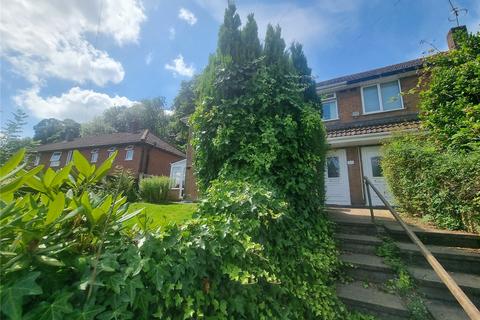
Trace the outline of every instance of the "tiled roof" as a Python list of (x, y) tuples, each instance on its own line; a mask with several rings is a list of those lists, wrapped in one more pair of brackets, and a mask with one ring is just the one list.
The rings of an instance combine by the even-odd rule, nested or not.
[(327, 131), (327, 138), (331, 138), (362, 135), (377, 133), (393, 132), (398, 131), (411, 130), (415, 130), (419, 128), (420, 122), (418, 119), (413, 121), (409, 121), (393, 123), (388, 123), (366, 126), (341, 129)]
[(412, 60), (371, 70), (363, 72), (348, 75), (336, 78), (318, 82), (316, 87), (323, 87), (342, 83), (347, 84), (351, 84), (383, 77), (415, 70), (419, 69), (423, 65), (424, 59), (422, 58)]
[(35, 151), (39, 152), (61, 150), (85, 148), (114, 145), (120, 145), (140, 143), (145, 143), (179, 156), (185, 157), (185, 154), (149, 132), (147, 129), (139, 132), (133, 133), (123, 132), (84, 137), (77, 138), (71, 141), (66, 141), (42, 145), (36, 148)]

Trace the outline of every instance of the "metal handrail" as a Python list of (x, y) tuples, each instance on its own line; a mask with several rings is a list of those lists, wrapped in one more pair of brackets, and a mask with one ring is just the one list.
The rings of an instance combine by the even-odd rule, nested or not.
[(469, 317), (473, 320), (480, 320), (480, 313), (477, 308), (443, 267), (430, 251), (415, 234), (401, 218), (397, 212), (388, 202), (385, 198), (367, 177), (363, 176), (367, 193), (368, 203), (372, 220), (374, 221), (373, 207), (369, 187), (373, 190), (380, 199), (389, 210), (405, 231), (414, 244), (418, 246), (422, 254), (438, 276), (447, 287)]

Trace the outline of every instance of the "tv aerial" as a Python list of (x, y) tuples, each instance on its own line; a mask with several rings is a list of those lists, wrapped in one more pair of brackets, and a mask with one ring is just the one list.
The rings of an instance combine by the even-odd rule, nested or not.
[(462, 8), (456, 7), (454, 6), (451, 0), (448, 0), (451, 7), (451, 13), (452, 17), (449, 17), (448, 20), (452, 22), (456, 22), (458, 28), (458, 26), (460, 26), (459, 20), (459, 16), (461, 15), (465, 15), (469, 12), (468, 11), (466, 8)]

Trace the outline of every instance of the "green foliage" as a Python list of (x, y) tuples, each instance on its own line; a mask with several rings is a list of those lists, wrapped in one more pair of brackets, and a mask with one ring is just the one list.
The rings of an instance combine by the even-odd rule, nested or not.
[(306, 100), (315, 103), (319, 103), (319, 98), (316, 92), (316, 83), (311, 74), (311, 68), (308, 67), (307, 60), (305, 54), (304, 55), (302, 44), (294, 42), (290, 47), (291, 57), (292, 64), (296, 71), (297, 71), (298, 75), (302, 77), (302, 81), (306, 87), (304, 94)]
[(169, 177), (163, 176), (157, 176), (151, 177), (141, 179), (139, 183), (139, 192), (141, 199), (147, 202), (152, 203), (161, 203), (166, 201), (168, 196), (168, 192), (170, 188), (170, 181)]
[(431, 221), (440, 227), (457, 230), (464, 230), (480, 233), (480, 147), (469, 152), (457, 150), (443, 150), (436, 144), (422, 135), (405, 135), (394, 139), (384, 147), (382, 165), (385, 176), (398, 204), (406, 212), (413, 215), (428, 216)]
[(422, 320), (431, 319), (430, 315), (422, 299), (422, 297), (416, 290), (416, 285), (413, 279), (409, 273), (406, 266), (400, 256), (400, 251), (391, 238), (384, 238), (382, 244), (377, 249), (377, 255), (383, 258), (385, 263), (393, 269), (396, 274), (395, 278), (388, 281), (387, 286), (390, 290), (399, 294), (400, 294), (405, 301), (410, 312), (410, 319), (415, 320)]
[(169, 123), (169, 128), (168, 128), (170, 139), (178, 146), (182, 149), (186, 150), (188, 139), (189, 130), (186, 121), (190, 115), (194, 113), (195, 107), (196, 94), (195, 90), (196, 78), (191, 81), (181, 81), (180, 89), (173, 103), (173, 114)]
[(172, 223), (180, 225), (191, 219), (197, 208), (197, 203), (174, 203), (156, 204), (140, 202), (130, 204), (129, 208), (129, 212), (133, 212), (143, 208), (142, 214), (141, 214), (127, 223), (132, 226), (136, 224), (143, 226), (149, 230), (154, 230), (160, 227), (164, 227)]
[[(0, 168), (0, 230), (1, 234), (0, 247), (0, 273), (2, 280), (0, 287), (1, 305), (1, 313), (11, 319), (64, 319), (67, 314), (74, 319), (81, 310), (74, 310), (70, 301), (83, 301), (84, 295), (83, 291), (76, 289), (79, 285), (84, 288), (94, 285), (89, 281), (92, 271), (88, 264), (94, 264), (93, 253), (100, 242), (109, 237), (111, 241), (106, 247), (113, 245), (123, 227), (124, 222), (136, 216), (139, 212), (127, 213), (126, 199), (118, 192), (100, 198), (90, 191), (90, 187), (98, 182), (106, 175), (112, 164), (115, 154), (106, 160), (100, 167), (90, 166), (87, 160), (76, 150), (73, 156), (73, 163), (56, 172), (50, 169), (42, 172), (43, 167), (39, 166), (27, 171), (24, 159), (25, 149), (22, 149)], [(83, 275), (85, 277), (83, 284), (79, 284)], [(105, 265), (101, 264), (101, 270), (105, 269)]]
[(31, 138), (22, 138), (23, 127), (26, 125), (27, 114), (23, 110), (19, 109), (12, 113), (13, 119), (9, 119), (5, 124), (0, 133), (0, 165), (4, 164), (18, 151), (23, 148), (31, 149), (37, 145)]
[(34, 126), (34, 135), (33, 139), (39, 141), (43, 144), (73, 139), (80, 136), (80, 124), (70, 119), (66, 119), (62, 121), (54, 118), (50, 118), (48, 119), (44, 119)]
[(135, 177), (131, 171), (122, 167), (116, 167), (111, 175), (105, 177), (104, 181), (99, 186), (98, 191), (105, 194), (113, 194), (117, 189), (122, 190), (123, 194), (127, 197), (127, 202), (134, 202), (139, 200), (139, 194), (138, 185)]
[(432, 133), (432, 138), (439, 141), (445, 147), (469, 149), (473, 145), (480, 145), (480, 31), (475, 34), (468, 34), (462, 32), (454, 34), (458, 45), (456, 49), (445, 53), (434, 55), (428, 58), (421, 85), (425, 84), (426, 88), (420, 93), (421, 100), (420, 104), (422, 124)]

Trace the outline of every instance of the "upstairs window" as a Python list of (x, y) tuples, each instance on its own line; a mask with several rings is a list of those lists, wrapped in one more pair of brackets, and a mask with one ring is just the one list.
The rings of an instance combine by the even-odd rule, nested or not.
[(336, 94), (334, 93), (327, 93), (329, 94), (324, 94), (322, 97), (322, 118), (324, 121), (333, 120), (337, 120), (338, 118), (338, 110), (337, 105)]
[(371, 113), (380, 112), (403, 109), (403, 103), (401, 95), (400, 83), (398, 79), (394, 81), (368, 86), (362, 88), (362, 96), (363, 110), (365, 114)]
[(91, 151), (91, 163), (96, 163), (98, 160), (98, 156), (99, 150), (97, 149), (95, 149)]
[(130, 161), (133, 160), (134, 150), (134, 149), (133, 145), (130, 145), (125, 148), (126, 151), (125, 158), (126, 161)]
[(50, 167), (58, 167), (60, 165), (60, 161), (62, 153), (63, 152), (53, 152), (51, 157), (50, 160)]
[(71, 162), (72, 158), (73, 151), (71, 150), (69, 150), (67, 154), (66, 163), (67, 164)]
[(40, 162), (40, 154), (36, 154), (36, 156), (34, 162), (34, 166), (38, 166)]
[(112, 147), (107, 150), (108, 152), (108, 157), (112, 156), (113, 154), (116, 150), (116, 148), (114, 147)]

